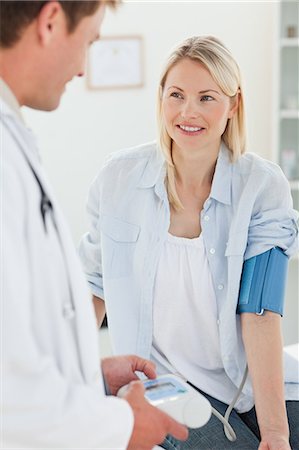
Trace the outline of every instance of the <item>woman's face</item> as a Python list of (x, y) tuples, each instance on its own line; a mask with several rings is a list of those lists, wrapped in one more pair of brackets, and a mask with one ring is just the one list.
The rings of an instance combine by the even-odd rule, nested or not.
[(172, 138), (174, 145), (181, 149), (186, 150), (204, 149), (217, 152), (220, 145), (221, 137), (226, 127), (228, 119), (232, 117), (237, 107), (232, 107), (231, 99), (223, 93), (210, 74), (200, 63), (189, 59), (183, 59), (173, 67), (170, 70), (167, 76), (162, 96), (162, 112), (168, 134)]

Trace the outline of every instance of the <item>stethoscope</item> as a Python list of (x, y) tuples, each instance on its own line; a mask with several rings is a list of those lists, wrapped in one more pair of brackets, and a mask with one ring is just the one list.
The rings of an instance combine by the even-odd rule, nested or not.
[[(40, 211), (45, 232), (47, 235), (49, 231), (47, 227), (47, 218), (49, 217), (54, 227), (57, 237), (63, 260), (66, 273), (67, 283), (69, 294), (69, 301), (63, 305), (62, 313), (65, 320), (69, 322), (74, 334), (74, 338), (76, 342), (76, 347), (78, 355), (78, 360), (80, 364), (82, 375), (85, 371), (81, 353), (80, 355), (80, 350), (79, 339), (75, 323), (76, 310), (74, 298), (74, 293), (71, 281), (71, 278), (69, 270), (69, 266), (67, 262), (66, 253), (63, 242), (57, 223), (55, 215), (55, 211), (52, 203), (44, 188), (42, 183), (38, 175), (26, 153), (25, 146), (17, 134), (13, 132), (13, 131), (2, 115), (2, 122), (6, 127), (8, 131), (15, 141), (23, 156), (31, 170), (32, 173), (39, 187), (41, 197), (40, 202)], [(107, 388), (104, 376), (103, 377), (105, 390), (108, 395), (109, 390)]]
[(60, 248), (66, 272), (68, 289), (69, 291), (69, 299), (71, 300), (63, 305), (63, 315), (65, 319), (70, 320), (75, 317), (75, 308), (74, 295), (65, 251), (62, 238), (57, 225), (54, 208), (50, 199), (46, 192), (40, 179), (30, 160), (27, 155), (23, 144), (17, 135), (6, 122), (5, 118), (1, 116), (2, 122), (7, 128), (9, 132), (15, 141), (23, 156), (27, 163), (30, 168), (39, 188), (41, 197), (40, 202), (40, 211), (44, 228), (46, 235), (49, 231), (47, 227), (47, 218), (49, 217), (54, 227), (56, 233)]
[(48, 232), (47, 227), (47, 222), (46, 217), (47, 215), (51, 216), (52, 221), (59, 238), (59, 242), (61, 240), (55, 218), (54, 209), (52, 203), (44, 189), (38, 177), (29, 160), (25, 154), (24, 155), (25, 157), (34, 177), (35, 178), (40, 190), (41, 197), (40, 204), (40, 211), (42, 218), (43, 223), (45, 232), (47, 233)]
[(24, 144), (20, 140), (16, 134), (12, 130), (10, 126), (6, 122), (5, 117), (1, 117), (3, 123), (15, 141), (17, 145), (21, 150), (22, 154), (31, 170), (32, 173), (39, 187), (40, 192), (41, 196), (40, 207), (40, 211), (45, 231), (47, 233), (46, 217), (48, 213), (51, 216), (54, 226), (58, 233), (58, 231), (55, 218), (54, 211), (52, 203), (44, 189), (42, 184), (39, 178), (24, 149)]

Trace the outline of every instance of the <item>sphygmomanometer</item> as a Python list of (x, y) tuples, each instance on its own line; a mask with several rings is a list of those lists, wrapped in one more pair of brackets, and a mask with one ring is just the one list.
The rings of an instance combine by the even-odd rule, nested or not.
[[(145, 397), (152, 405), (157, 407), (172, 417), (179, 422), (191, 428), (199, 428), (206, 424), (210, 418), (212, 410), (210, 402), (206, 398), (178, 376), (171, 374), (167, 374), (154, 379), (143, 380), (143, 384), (145, 389)], [(123, 386), (116, 395), (121, 396), (125, 393), (127, 386)]]
[[(236, 440), (236, 436), (231, 426), (228, 422), (228, 418), (223, 416), (211, 406), (210, 402), (204, 396), (188, 383), (181, 378), (173, 374), (160, 375), (155, 379), (147, 379), (142, 381), (145, 389), (145, 397), (149, 403), (163, 411), (179, 422), (191, 428), (198, 428), (204, 426), (209, 420), (212, 413), (223, 423), (226, 436), (232, 441)], [(126, 392), (129, 385), (125, 385), (118, 391), (117, 396), (122, 397)], [(242, 390), (243, 383), (240, 388)]]
[[(179, 377), (172, 374), (158, 376), (156, 379), (147, 379), (142, 381), (145, 389), (145, 397), (149, 403), (163, 411), (179, 422), (191, 428), (199, 428), (206, 424), (210, 418), (212, 411), (211, 403), (201, 394), (189, 384)], [(128, 386), (126, 385), (119, 390), (117, 395), (121, 397), (125, 394)]]
[(238, 314), (249, 312), (261, 315), (267, 310), (283, 315), (284, 298), (286, 285), (288, 262), (288, 258), (280, 248), (275, 247), (265, 252), (244, 261), (241, 279), (237, 311)]

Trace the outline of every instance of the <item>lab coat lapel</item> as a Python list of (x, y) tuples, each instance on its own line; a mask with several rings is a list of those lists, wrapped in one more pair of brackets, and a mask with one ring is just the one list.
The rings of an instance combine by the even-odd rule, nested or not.
[[(55, 212), (55, 220), (59, 234), (62, 248), (64, 255), (71, 285), (73, 302), (75, 312), (73, 329), (75, 336), (82, 374), (85, 380), (89, 382), (95, 379), (99, 373), (100, 365), (96, 368), (94, 362), (99, 360), (98, 337), (97, 332), (96, 321), (90, 294), (75, 249), (74, 244), (71, 238), (71, 234), (65, 221), (61, 210), (38, 157), (38, 151), (35, 139), (33, 135), (5, 105), (1, 101), (1, 119), (5, 126), (7, 126), (10, 132), (27, 161), (36, 174), (45, 192), (51, 201)], [(88, 347), (88, 352), (82, 351)]]

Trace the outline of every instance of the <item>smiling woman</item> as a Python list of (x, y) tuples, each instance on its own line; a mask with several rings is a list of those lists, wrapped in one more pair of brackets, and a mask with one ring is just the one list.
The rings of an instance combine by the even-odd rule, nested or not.
[[(135, 352), (156, 362), (159, 374), (170, 372), (181, 376), (206, 395), (214, 408), (224, 414), (227, 408), (232, 412), (230, 419), (237, 436), (236, 448), (256, 449), (261, 439), (260, 448), (290, 450), (288, 416), (290, 421), (290, 435), (293, 448), (298, 448), (298, 435), (293, 419), (299, 414), (297, 401), (285, 403), (282, 364), (282, 345), (280, 337), (280, 315), (267, 310), (262, 317), (251, 313), (237, 313), (239, 290), (244, 261), (277, 246), (289, 257), (295, 252), (297, 243), (296, 213), (293, 209), (289, 186), (279, 167), (251, 153), (245, 154), (245, 126), (242, 83), (238, 66), (230, 52), (218, 39), (209, 36), (189, 38), (173, 50), (162, 73), (158, 94), (158, 113), (159, 141), (116, 153), (106, 163), (91, 188), (88, 202), (91, 230), (81, 239), (80, 252), (92, 293), (99, 323), (107, 310), (110, 335), (114, 352), (122, 354)], [(163, 444), (163, 448), (231, 449), (232, 445), (222, 431), (221, 424), (214, 415), (208, 424), (198, 430), (192, 430), (186, 446), (169, 437)], [(298, 400), (297, 384), (288, 388), (288, 400)], [(247, 363), (251, 377), (244, 385)]]
[[(212, 77), (209, 71), (199, 62), (187, 58), (181, 60), (170, 69), (166, 78), (161, 101), (162, 117), (166, 131), (172, 142), (171, 151), (169, 155), (172, 161), (170, 167), (174, 167), (182, 157), (191, 159), (204, 158), (207, 152), (217, 158), (221, 138), (227, 126), (228, 120), (232, 118), (238, 107), (238, 94), (232, 97), (223, 93)], [(183, 152), (187, 153), (184, 157)]]
[[(180, 116), (178, 125), (194, 125), (199, 118), (202, 122), (199, 133), (204, 135), (201, 143), (189, 140), (183, 144), (183, 149), (187, 143), (203, 148), (207, 146), (210, 142), (217, 154), (221, 138), (231, 152), (232, 161), (238, 158), (245, 150), (246, 144), (245, 117), (241, 76), (239, 68), (231, 54), (222, 44), (219, 40), (214, 37), (197, 38), (193, 37), (185, 41), (174, 49), (166, 63), (161, 75), (161, 79), (158, 96), (158, 121), (160, 136), (159, 142), (167, 162), (167, 184), (170, 201), (175, 209), (180, 209), (182, 204), (176, 192), (176, 188), (173, 157), (173, 152), (178, 143), (173, 138), (168, 122), (169, 114), (177, 112)], [(184, 92), (183, 86), (188, 88), (188, 92)], [(178, 101), (171, 101), (170, 97), (174, 97)], [(175, 90), (181, 82), (181, 89)], [(206, 118), (210, 123), (203, 124)]]

